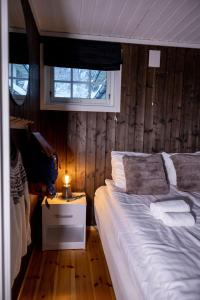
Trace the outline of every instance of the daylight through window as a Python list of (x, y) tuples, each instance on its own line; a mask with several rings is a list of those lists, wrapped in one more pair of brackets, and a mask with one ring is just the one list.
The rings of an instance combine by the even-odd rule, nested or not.
[(13, 94), (16, 96), (26, 96), (28, 87), (29, 68), (29, 65), (27, 64), (9, 64), (9, 86), (12, 94)]
[(74, 111), (119, 112), (120, 108), (121, 82), (121, 70), (111, 71), (88, 69), (48, 66), (41, 64), (41, 81), (40, 108), (43, 110), (59, 110)]
[(68, 68), (53, 67), (51, 70), (51, 98), (56, 99), (56, 98), (69, 99), (106, 99), (107, 95), (107, 72), (105, 71), (95, 70)]

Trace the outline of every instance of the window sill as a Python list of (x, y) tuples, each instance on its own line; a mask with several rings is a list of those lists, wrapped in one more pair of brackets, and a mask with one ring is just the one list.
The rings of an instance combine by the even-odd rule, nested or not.
[(66, 111), (87, 111), (92, 112), (90, 111), (97, 112), (120, 112), (120, 103), (110, 104), (100, 104), (102, 105), (96, 104), (92, 104), (74, 103), (76, 104), (68, 103), (44, 103), (44, 102), (40, 104), (40, 109), (43, 110), (47, 110)]

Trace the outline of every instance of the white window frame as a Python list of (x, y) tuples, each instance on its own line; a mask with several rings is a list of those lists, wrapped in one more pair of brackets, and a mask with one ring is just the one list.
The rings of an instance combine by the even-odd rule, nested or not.
[(121, 69), (118, 71), (111, 71), (107, 72), (107, 95), (106, 99), (76, 99), (58, 98), (58, 101), (52, 102), (52, 99), (50, 97), (50, 90), (51, 86), (50, 77), (50, 67), (44, 65), (42, 59), (42, 49), (41, 51), (40, 76), (41, 80), (40, 109), (43, 110), (47, 110), (70, 111), (82, 111), (105, 112), (120, 112), (121, 88)]

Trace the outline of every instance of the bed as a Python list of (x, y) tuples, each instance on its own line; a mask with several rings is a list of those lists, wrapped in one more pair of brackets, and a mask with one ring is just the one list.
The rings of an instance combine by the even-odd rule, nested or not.
[[(138, 195), (128, 194), (117, 188), (112, 180), (106, 180), (106, 185), (98, 188), (95, 194), (95, 215), (96, 221), (114, 288), (117, 300), (162, 300), (166, 299), (196, 300), (200, 300), (200, 193), (194, 192), (182, 192), (174, 186), (170, 185), (170, 192), (164, 195), (148, 195), (142, 196)], [(152, 215), (149, 208), (151, 202), (162, 200), (171, 200), (173, 199), (182, 199), (190, 203), (192, 212), (195, 217), (195, 226), (189, 227), (169, 227), (163, 224), (161, 220), (155, 219)]]

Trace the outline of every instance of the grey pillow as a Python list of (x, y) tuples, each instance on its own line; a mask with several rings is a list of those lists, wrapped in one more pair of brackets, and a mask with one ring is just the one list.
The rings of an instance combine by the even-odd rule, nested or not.
[(124, 169), (126, 181), (126, 192), (130, 194), (149, 195), (154, 194), (165, 194), (169, 192), (169, 186), (167, 181), (163, 164), (162, 157), (160, 154), (151, 155), (147, 157), (137, 157), (124, 155), (123, 159)]
[(200, 192), (200, 155), (180, 154), (176, 154), (171, 156), (171, 158), (174, 164), (176, 170), (177, 178), (177, 186), (179, 190), (184, 191), (196, 192)]

